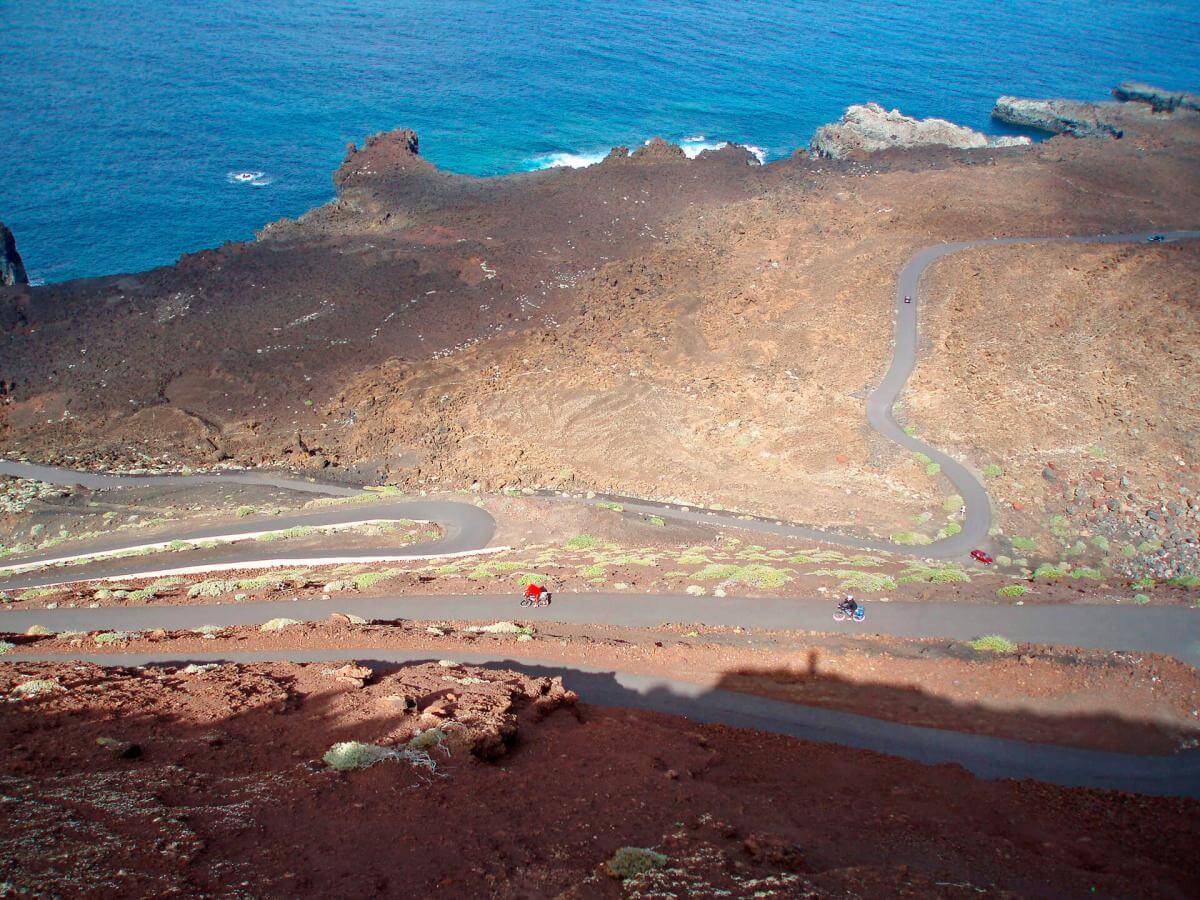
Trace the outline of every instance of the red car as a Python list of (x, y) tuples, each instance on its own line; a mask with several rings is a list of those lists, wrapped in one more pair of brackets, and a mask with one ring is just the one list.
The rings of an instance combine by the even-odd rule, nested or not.
[(970, 552), (970, 556), (977, 561), (983, 564), (992, 564), (994, 560), (990, 555), (979, 549), (975, 549)]

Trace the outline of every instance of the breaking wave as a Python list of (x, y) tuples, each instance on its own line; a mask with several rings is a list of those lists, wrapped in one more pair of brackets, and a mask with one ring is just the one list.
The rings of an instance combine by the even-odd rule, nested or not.
[[(582, 168), (597, 164), (603, 161), (611, 148), (601, 150), (577, 152), (565, 151), (540, 154), (527, 160), (526, 165), (527, 170), (540, 170), (558, 167)], [(693, 159), (706, 150), (716, 150), (729, 145), (728, 141), (712, 141), (702, 134), (695, 134), (683, 138), (677, 142), (687, 157)], [(754, 156), (760, 165), (766, 162), (766, 152), (763, 148), (748, 144), (742, 144)]]
[(247, 184), (253, 186), (265, 186), (270, 185), (273, 179), (262, 171), (229, 171), (226, 176), (227, 181), (232, 184)]

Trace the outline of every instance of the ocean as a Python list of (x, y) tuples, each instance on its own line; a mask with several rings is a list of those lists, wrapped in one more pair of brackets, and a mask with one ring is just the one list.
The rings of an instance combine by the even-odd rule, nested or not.
[(988, 116), (998, 94), (1103, 99), (1119, 80), (1134, 78), (1174, 88), (1200, 89), (1200, 1), (1058, 0), (804, 0), (800, 2), (643, 0), (454, 2), (294, 0), (143, 0), (0, 0), (0, 219), (13, 229), (32, 280), (48, 281), (140, 270), (173, 262), (181, 253), (252, 237), (256, 228), (282, 216), (294, 216), (332, 198), (331, 176), (349, 142), (398, 126), (417, 129), (423, 155), (446, 170), (483, 176), (596, 160), (615, 144), (634, 146), (655, 135), (682, 142), (691, 153), (722, 141), (746, 142), (767, 160), (791, 154), (850, 104), (872, 100), (917, 116), (938, 116), (988, 132), (1007, 132)]

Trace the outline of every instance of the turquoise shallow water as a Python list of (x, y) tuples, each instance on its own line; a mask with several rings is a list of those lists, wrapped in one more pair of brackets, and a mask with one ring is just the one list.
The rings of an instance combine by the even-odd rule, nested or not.
[(0, 4), (0, 218), (14, 230), (32, 278), (47, 281), (141, 269), (172, 262), (180, 253), (252, 236), (255, 227), (284, 215), (296, 215), (332, 197), (331, 175), (349, 141), (402, 124), (418, 130), (424, 155), (444, 168), (483, 176), (565, 162), (583, 163), (615, 144), (636, 144), (657, 133), (698, 148), (723, 139), (749, 143), (774, 159), (806, 144), (817, 125), (838, 118), (846, 105), (871, 99), (919, 116), (938, 115), (979, 129), (1000, 131), (987, 116), (999, 93), (1102, 99), (1120, 79), (1137, 78), (1173, 87), (1200, 88), (1200, 0), (1148, 2), (1077, 0), (898, 0), (813, 2), (626, 0), (598, 2), (456, 2), (285, 0), (182, 2), (3, 0)]

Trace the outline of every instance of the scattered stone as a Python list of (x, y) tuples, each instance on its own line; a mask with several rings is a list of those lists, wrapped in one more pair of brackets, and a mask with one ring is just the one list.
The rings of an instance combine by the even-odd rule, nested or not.
[(139, 758), (142, 754), (142, 748), (138, 744), (126, 741), (120, 741), (110, 737), (106, 737), (102, 736), (97, 738), (96, 743), (100, 746), (110, 751), (119, 758), (128, 759)]
[(277, 631), (283, 630), (292, 626), (302, 624), (297, 620), (284, 617), (280, 617), (269, 620), (260, 626), (260, 631), (264, 632)]
[(199, 664), (191, 663), (180, 670), (180, 674), (189, 675), (203, 674), (219, 667), (219, 663), (213, 663)]
[(466, 630), (473, 633), (508, 634), (519, 634), (523, 631), (522, 627), (512, 622), (502, 621), (486, 626), (470, 626)]
[(323, 675), (330, 676), (341, 682), (360, 689), (372, 678), (373, 672), (369, 667), (347, 664), (335, 669), (326, 669), (322, 671)]

